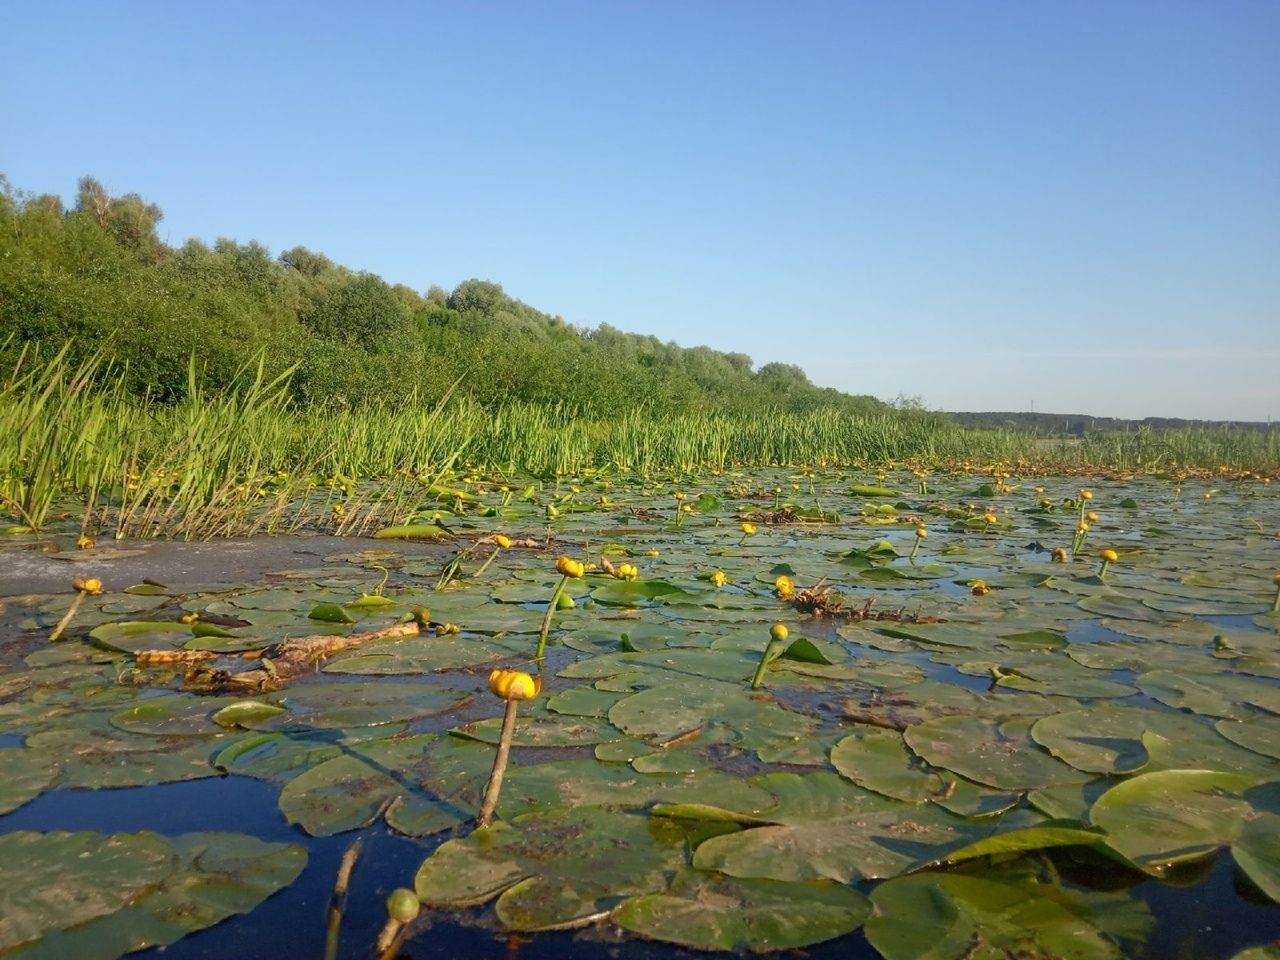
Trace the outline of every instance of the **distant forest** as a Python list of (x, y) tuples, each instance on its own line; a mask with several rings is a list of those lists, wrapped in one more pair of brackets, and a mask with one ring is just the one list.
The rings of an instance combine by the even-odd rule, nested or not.
[(1036, 433), (1043, 436), (1086, 436), (1101, 433), (1147, 428), (1157, 430), (1196, 428), (1236, 427), (1269, 431), (1272, 425), (1264, 422), (1212, 421), (1151, 417), (1140, 420), (1132, 420), (1076, 414), (1062, 414), (1015, 412), (953, 412), (945, 415), (954, 422), (967, 427), (989, 429), (1001, 428)]
[(435, 285), (422, 292), (343, 265), (300, 245), (274, 256), (257, 242), (190, 240), (175, 249), (159, 239), (160, 208), (135, 194), (113, 196), (92, 176), (80, 180), (74, 205), (67, 209), (59, 196), (20, 194), (0, 175), (0, 360), (11, 362), (25, 345), (47, 354), (69, 344), (73, 359), (100, 354), (135, 393), (168, 403), (187, 392), (189, 359), (194, 353), (200, 389), (226, 386), (244, 366), (265, 357), (268, 375), (291, 370), (293, 396), (300, 404), (347, 407), (414, 397), (431, 404), (457, 383), (458, 391), (487, 406), (509, 401), (562, 402), (592, 415), (640, 405), (657, 415), (692, 409), (734, 411), (839, 409), (853, 413), (881, 413), (891, 409), (879, 400), (814, 386), (798, 366), (774, 362), (756, 368), (751, 357), (698, 346), (684, 347), (602, 325), (582, 329), (510, 297), (498, 283), (472, 278), (447, 291)]

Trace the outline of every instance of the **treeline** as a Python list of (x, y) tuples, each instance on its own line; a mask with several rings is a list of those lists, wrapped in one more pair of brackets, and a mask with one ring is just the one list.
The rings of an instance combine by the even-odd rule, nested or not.
[(423, 292), (339, 264), (300, 245), (274, 256), (257, 242), (191, 240), (174, 249), (158, 238), (162, 211), (136, 194), (112, 196), (92, 177), (84, 177), (70, 209), (59, 196), (19, 194), (0, 175), (0, 348), (6, 361), (27, 344), (46, 353), (70, 344), (71, 360), (101, 354), (133, 393), (172, 403), (187, 394), (189, 357), (195, 355), (200, 389), (224, 388), (244, 366), (264, 356), (269, 376), (293, 369), (289, 389), (304, 406), (353, 407), (411, 396), (424, 405), (439, 399), (450, 387), (483, 404), (557, 402), (593, 415), (639, 405), (658, 415), (690, 410), (748, 411), (837, 409), (858, 414), (888, 410), (879, 400), (816, 387), (797, 366), (770, 362), (756, 370), (750, 357), (624, 333), (607, 325), (583, 330), (512, 298), (497, 283), (469, 279), (448, 293), (437, 285)]
[(981, 429), (1007, 429), (1053, 437), (1083, 437), (1092, 435), (1146, 429), (1158, 431), (1182, 430), (1192, 428), (1238, 428), (1249, 430), (1270, 431), (1272, 424), (1247, 421), (1211, 421), (1174, 418), (1150, 417), (1139, 420), (1072, 414), (1060, 414), (1021, 412), (957, 412), (947, 414), (948, 418), (965, 427)]

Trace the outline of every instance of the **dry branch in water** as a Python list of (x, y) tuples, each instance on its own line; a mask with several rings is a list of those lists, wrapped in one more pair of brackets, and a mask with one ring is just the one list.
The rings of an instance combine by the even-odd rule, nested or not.
[(229, 688), (263, 690), (275, 689), (304, 674), (314, 671), (322, 660), (344, 650), (370, 641), (419, 635), (421, 626), (416, 622), (406, 622), (375, 631), (348, 635), (319, 635), (284, 640), (242, 655), (239, 659), (257, 659), (255, 668), (235, 673), (197, 666), (222, 655), (208, 651), (164, 650), (143, 650), (134, 654), (139, 667), (184, 662), (193, 665), (186, 678), (187, 687), (205, 692), (219, 692)]

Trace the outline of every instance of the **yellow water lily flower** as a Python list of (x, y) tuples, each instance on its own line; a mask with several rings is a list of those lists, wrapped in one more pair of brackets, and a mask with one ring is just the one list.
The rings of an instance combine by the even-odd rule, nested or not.
[(775, 642), (781, 642), (786, 640), (789, 635), (789, 630), (784, 624), (776, 624), (771, 627), (770, 634), (771, 640)]
[(1060, 547), (1054, 547), (1051, 552), (1051, 559), (1056, 562), (1066, 562), (1068, 559), (1068, 552), (1066, 548), (1058, 546)]
[(585, 565), (581, 562), (566, 556), (560, 556), (556, 562), (555, 569), (564, 576), (575, 578), (581, 578), (585, 572)]
[(100, 595), (103, 591), (103, 585), (100, 579), (96, 578), (85, 578), (75, 577), (72, 582), (72, 587), (81, 593), (88, 595)]
[(775, 590), (782, 599), (790, 599), (794, 593), (795, 588), (794, 583), (790, 577), (784, 574), (777, 577), (774, 584)]
[(757, 533), (757, 527), (755, 524), (748, 522), (743, 522), (741, 525), (741, 529), (744, 535), (750, 536)]
[(971, 584), (970, 591), (973, 596), (984, 596), (990, 593), (990, 588), (983, 580), (976, 580)]
[(510, 538), (502, 534), (496, 534), (493, 539), (497, 546), (503, 549), (508, 549), (512, 546), (512, 542)]
[(721, 588), (726, 584), (728, 579), (726, 574), (722, 571), (716, 570), (709, 577), (711, 583), (717, 588)]
[(492, 693), (502, 699), (509, 701), (529, 700), (537, 696), (541, 689), (541, 678), (533, 676), (525, 672), (511, 669), (495, 669), (490, 673), (489, 686)]

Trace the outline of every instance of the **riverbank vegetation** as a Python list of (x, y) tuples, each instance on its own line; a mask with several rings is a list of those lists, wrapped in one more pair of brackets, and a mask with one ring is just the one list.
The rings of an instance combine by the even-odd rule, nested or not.
[(318, 524), (344, 533), (414, 516), (455, 469), (491, 483), (537, 481), (601, 470), (640, 475), (662, 469), (717, 472), (770, 465), (882, 466), (899, 463), (954, 470), (1010, 463), (1029, 470), (1175, 471), (1194, 467), (1267, 474), (1280, 466), (1280, 431), (1229, 427), (1114, 431), (1081, 437), (1045, 437), (1023, 429), (974, 429), (947, 417), (813, 386), (794, 366), (768, 362), (757, 370), (746, 355), (678, 346), (604, 327), (582, 330), (512, 299), (496, 284), (470, 279), (447, 294), (435, 286), (423, 294), (344, 267), (298, 246), (274, 258), (259, 244), (188, 242), (175, 250), (158, 239), (159, 209), (135, 195), (112, 197), (92, 178), (83, 179), (74, 205), (0, 188), (0, 511), (22, 526), (39, 529), (60, 512), (83, 516), (84, 531), (133, 535), (217, 536)]

